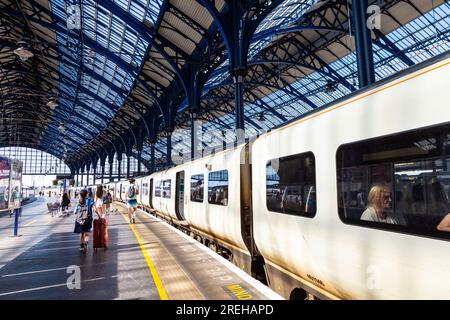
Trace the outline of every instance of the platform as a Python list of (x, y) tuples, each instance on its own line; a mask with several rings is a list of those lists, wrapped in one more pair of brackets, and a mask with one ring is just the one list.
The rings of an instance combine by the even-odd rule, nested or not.
[[(198, 242), (156, 218), (142, 211), (138, 212), (136, 224), (130, 225), (124, 215), (126, 209), (117, 204), (118, 212), (109, 216), (109, 226), (110, 248), (93, 253), (91, 239), (87, 255), (80, 254), (78, 250), (79, 243), (78, 236), (73, 233), (74, 223), (74, 216), (52, 218), (47, 212), (46, 203), (49, 198), (40, 198), (36, 201), (24, 207), (19, 228), (19, 237), (11, 237), (13, 233), (13, 219), (6, 216), (0, 218), (0, 299), (99, 299), (103, 300), (120, 299), (139, 299), (156, 300), (160, 299), (181, 300), (234, 300), (283, 299), (277, 294)], [(81, 289), (69, 289), (67, 282), (74, 267), (80, 266)]]

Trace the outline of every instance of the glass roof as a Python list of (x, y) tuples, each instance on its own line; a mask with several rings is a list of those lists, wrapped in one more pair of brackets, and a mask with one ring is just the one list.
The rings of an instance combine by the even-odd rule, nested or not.
[[(70, 114), (73, 122), (83, 123), (84, 131), (74, 125), (66, 126), (84, 137), (94, 137), (106, 127), (123, 106), (137, 78), (149, 49), (150, 44), (147, 37), (140, 36), (140, 30), (133, 29), (133, 25), (123, 20), (124, 16), (116, 14), (118, 9), (147, 26), (157, 24), (164, 0), (116, 0), (106, 1), (84, 0), (81, 7), (82, 17), (82, 34), (77, 30), (68, 31), (66, 26), (59, 22), (63, 29), (58, 29), (56, 36), (61, 62), (59, 67), (60, 77), (58, 102), (61, 112)], [(258, 134), (311, 111), (316, 107), (323, 106), (349, 94), (350, 90), (337, 81), (333, 90), (325, 90), (331, 79), (320, 72), (314, 71), (306, 74), (284, 88), (266, 95), (261, 92), (245, 99), (246, 129), (251, 134)], [(416, 64), (450, 49), (449, 37), (450, 29), (450, 4), (445, 2), (437, 8), (387, 34), (386, 38)], [(260, 36), (276, 29), (286, 28), (308, 11), (319, 0), (284, 0), (261, 24), (257, 29), (250, 48), (248, 60), (250, 64), (257, 54), (274, 40), (272, 36), (264, 37)], [(376, 80), (381, 80), (408, 67), (407, 63), (399, 56), (374, 43), (374, 57)], [(356, 56), (352, 51), (328, 65), (340, 77), (358, 89)], [(225, 131), (225, 140), (231, 143), (234, 139), (234, 113), (226, 113), (213, 120), (203, 123), (202, 129), (204, 133)], [(211, 89), (230, 80), (226, 60), (212, 75), (207, 82), (203, 93), (204, 97)], [(185, 154), (189, 152), (190, 146), (189, 132), (174, 133), (172, 138), (173, 154)], [(52, 13), (62, 21), (66, 21), (68, 1), (58, 0), (50, 0)], [(166, 140), (161, 137), (156, 145), (156, 157), (165, 157)], [(222, 134), (212, 135), (204, 145), (222, 145)], [(142, 158), (149, 161), (149, 147), (146, 143)], [(311, 104), (304, 102), (299, 96), (309, 100)], [(81, 143), (78, 138), (71, 143)], [(260, 89), (252, 88), (255, 92)]]
[[(84, 121), (85, 128), (89, 130), (92, 138), (102, 130), (116, 116), (119, 109), (123, 107), (125, 101), (134, 83), (149, 48), (149, 42), (121, 18), (94, 0), (83, 0), (81, 7), (81, 14), (82, 34), (79, 29), (67, 30), (67, 25), (60, 25), (65, 28), (64, 32), (56, 32), (58, 48), (65, 63), (60, 63), (59, 69), (60, 73), (67, 81), (60, 81), (59, 107), (73, 116), (78, 113), (88, 121)], [(116, 0), (112, 3), (129, 14), (131, 18), (135, 18), (147, 25), (156, 23), (158, 19), (163, 0)], [(61, 21), (66, 21), (68, 1), (60, 0), (50, 0), (52, 13)], [(73, 126), (73, 130), (80, 130)]]
[[(422, 62), (441, 53), (450, 50), (450, 3), (447, 2), (391, 32), (385, 35), (396, 47), (402, 51), (415, 63)], [(314, 109), (302, 101), (295, 94), (291, 94), (281, 89), (253, 103), (245, 103), (246, 128), (254, 133), (265, 131), (282, 124), (286, 121), (297, 118)], [(317, 107), (323, 106), (352, 92), (343, 85), (338, 83), (333, 91), (326, 92), (325, 88), (330, 79), (317, 71), (309, 74), (290, 84), (290, 87), (307, 98)], [(273, 27), (282, 27), (292, 23), (294, 10), (297, 18), (318, 1), (303, 1), (287, 0), (270, 15), (258, 28), (257, 33)], [(374, 44), (374, 58), (376, 82), (409, 67), (406, 63), (392, 53)], [(342, 57), (328, 66), (358, 89), (356, 56), (353, 51)], [(226, 67), (228, 60), (212, 74), (205, 87), (203, 96), (213, 87), (229, 81), (229, 75)], [(209, 130), (213, 131), (225, 127), (234, 128), (234, 114), (226, 114), (202, 125)], [(270, 38), (252, 43), (248, 62), (263, 48), (269, 43)], [(227, 130), (227, 141), (232, 142), (234, 138), (233, 130)], [(221, 143), (209, 141), (220, 147)], [(251, 136), (247, 131), (245, 136)]]

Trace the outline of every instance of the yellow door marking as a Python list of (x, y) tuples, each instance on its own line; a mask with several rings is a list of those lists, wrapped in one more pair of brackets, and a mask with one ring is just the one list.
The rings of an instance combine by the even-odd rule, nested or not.
[(249, 300), (253, 298), (253, 296), (238, 284), (232, 284), (225, 287), (229, 290), (240, 300)]
[[(158, 291), (161, 300), (169, 300), (166, 292), (163, 286), (162, 282), (152, 261), (149, 255), (147, 250), (144, 246), (142, 241), (132, 224), (129, 224), (129, 225), (133, 232), (136, 238), (137, 239), (146, 261)], [(126, 220), (125, 216), (122, 213), (122, 217)]]

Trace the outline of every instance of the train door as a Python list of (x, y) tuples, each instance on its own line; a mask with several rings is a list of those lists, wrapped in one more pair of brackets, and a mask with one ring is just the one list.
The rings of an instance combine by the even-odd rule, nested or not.
[(185, 220), (184, 213), (184, 171), (181, 171), (176, 174), (176, 205), (175, 203), (177, 217), (181, 220)]
[(154, 208), (153, 205), (153, 178), (151, 178), (149, 184), (149, 204), (152, 209)]

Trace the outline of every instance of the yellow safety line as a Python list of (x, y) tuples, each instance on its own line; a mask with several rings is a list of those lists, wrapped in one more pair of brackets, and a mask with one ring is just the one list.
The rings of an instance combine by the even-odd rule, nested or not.
[[(142, 241), (132, 224), (129, 224), (129, 225), (138, 241), (148, 266), (151, 273), (159, 294), (161, 300), (169, 300), (166, 292), (163, 286), (162, 282), (152, 261), (145, 247), (144, 246)], [(122, 214), (123, 218), (126, 220), (125, 216)]]

